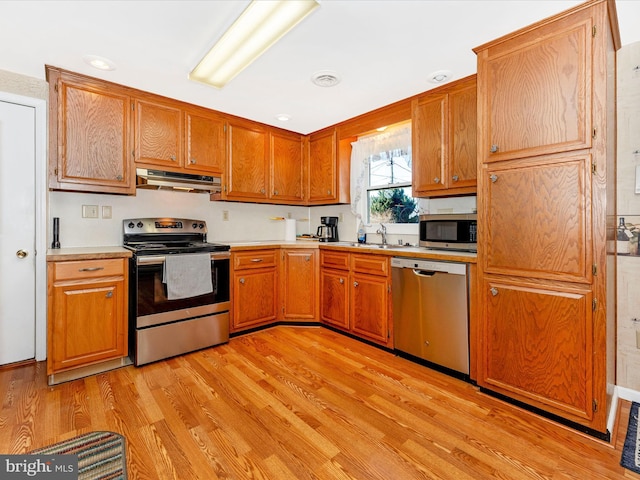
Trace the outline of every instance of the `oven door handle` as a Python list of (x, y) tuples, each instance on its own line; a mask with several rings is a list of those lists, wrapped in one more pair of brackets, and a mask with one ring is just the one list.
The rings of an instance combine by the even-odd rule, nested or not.
[[(165, 255), (157, 255), (153, 256), (140, 256), (136, 257), (136, 265), (159, 265), (164, 263), (165, 259)], [(211, 252), (210, 254), (211, 260), (222, 260), (230, 258), (230, 252)]]

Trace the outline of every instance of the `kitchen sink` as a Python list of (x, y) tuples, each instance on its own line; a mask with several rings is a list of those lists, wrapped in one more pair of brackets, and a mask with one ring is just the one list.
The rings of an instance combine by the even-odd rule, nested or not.
[(364, 243), (348, 242), (347, 241), (346, 246), (362, 248), (368, 248), (373, 249), (377, 248), (384, 249), (399, 249), (411, 247), (410, 245), (390, 244), (365, 243)]

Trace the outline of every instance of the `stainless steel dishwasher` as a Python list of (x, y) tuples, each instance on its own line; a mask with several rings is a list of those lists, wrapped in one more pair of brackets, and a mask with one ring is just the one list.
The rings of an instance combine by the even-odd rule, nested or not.
[(394, 348), (399, 352), (403, 352), (435, 364), (465, 375), (469, 375), (468, 266), (464, 263), (446, 262), (398, 257), (393, 257), (392, 262), (393, 321), (394, 325)]

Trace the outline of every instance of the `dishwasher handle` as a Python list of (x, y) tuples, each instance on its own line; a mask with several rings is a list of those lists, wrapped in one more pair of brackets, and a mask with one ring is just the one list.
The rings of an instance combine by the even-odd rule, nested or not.
[(431, 270), (412, 269), (414, 275), (421, 277), (431, 277), (433, 276), (438, 272)]

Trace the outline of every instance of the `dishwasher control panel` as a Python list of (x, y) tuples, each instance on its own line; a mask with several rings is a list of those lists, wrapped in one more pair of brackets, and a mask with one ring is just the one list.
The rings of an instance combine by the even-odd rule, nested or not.
[(416, 259), (401, 257), (393, 257), (391, 260), (391, 264), (392, 268), (409, 268), (419, 270), (438, 272), (460, 275), (465, 275), (467, 272), (467, 264), (456, 262), (448, 262), (420, 259)]

